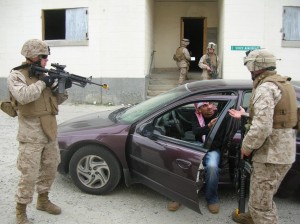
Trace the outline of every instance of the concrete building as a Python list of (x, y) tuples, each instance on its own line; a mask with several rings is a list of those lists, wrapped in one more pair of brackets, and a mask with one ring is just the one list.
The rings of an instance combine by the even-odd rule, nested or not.
[(217, 51), (222, 63), (221, 76), (225, 79), (251, 79), (242, 62), (246, 49), (267, 48), (279, 58), (277, 69), (282, 74), (291, 76), (295, 80), (299, 80), (300, 74), (300, 0), (294, 0), (178, 0), (28, 0), (0, 0), (1, 31), (0, 40), (0, 100), (7, 98), (6, 79), (11, 69), (19, 65), (24, 59), (20, 53), (23, 44), (27, 39), (36, 38), (46, 40), (51, 47), (48, 68), (52, 62), (67, 65), (65, 71), (87, 77), (92, 75), (95, 82), (107, 83), (111, 89), (107, 91), (96, 86), (89, 85), (84, 88), (77, 87), (70, 89), (70, 101), (81, 103), (118, 104), (137, 103), (146, 99), (151, 78), (157, 72), (162, 80), (165, 72), (177, 79), (178, 75), (172, 56), (180, 43), (180, 39), (184, 37), (191, 39), (190, 49), (196, 59), (191, 64), (190, 73), (195, 77), (200, 77), (200, 70), (197, 65), (200, 58), (206, 51), (206, 44), (211, 41), (216, 42), (218, 47)]

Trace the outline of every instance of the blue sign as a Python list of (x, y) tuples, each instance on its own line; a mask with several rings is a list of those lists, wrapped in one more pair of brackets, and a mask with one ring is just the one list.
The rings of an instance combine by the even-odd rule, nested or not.
[(251, 50), (260, 49), (260, 46), (231, 46), (231, 50), (234, 51), (246, 51)]

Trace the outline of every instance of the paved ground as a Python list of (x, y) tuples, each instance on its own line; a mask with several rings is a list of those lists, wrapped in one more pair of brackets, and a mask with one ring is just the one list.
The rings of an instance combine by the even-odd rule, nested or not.
[[(110, 194), (105, 196), (100, 196), (88, 195), (80, 191), (74, 186), (69, 178), (58, 174), (56, 179), (50, 196), (52, 201), (61, 206), (63, 211), (61, 215), (55, 216), (44, 213), (35, 209), (36, 202), (36, 194), (33, 203), (28, 206), (28, 215), (32, 223), (41, 224), (53, 223), (62, 224), (75, 224), (79, 223), (84, 224), (119, 224), (123, 223), (134, 224), (154, 224), (158, 223), (163, 224), (205, 224), (209, 223), (214, 224), (219, 224), (232, 223), (230, 216), (231, 212), (237, 207), (237, 200), (234, 192), (231, 188), (225, 187), (221, 187), (220, 192), (220, 200), (221, 210), (219, 214), (215, 215), (209, 214), (205, 208), (203, 210), (203, 215), (197, 213), (184, 206), (175, 212), (170, 212), (166, 210), (167, 198), (141, 185), (135, 185), (129, 188), (121, 184), (117, 189)], [(19, 173), (16, 167), (17, 148), (18, 144), (15, 139), (17, 127), (17, 122), (16, 118), (10, 118), (0, 110), (0, 141), (1, 141), (0, 154), (0, 223), (7, 224), (15, 223), (15, 208), (14, 195), (18, 179)], [(300, 198), (295, 198), (283, 199), (275, 198), (280, 217), (280, 223), (285, 224), (298, 224), (300, 219)], [(65, 104), (60, 107), (60, 115), (58, 115), (58, 123), (77, 116), (95, 111), (113, 109), (113, 107), (108, 107), (93, 105), (73, 105)]]

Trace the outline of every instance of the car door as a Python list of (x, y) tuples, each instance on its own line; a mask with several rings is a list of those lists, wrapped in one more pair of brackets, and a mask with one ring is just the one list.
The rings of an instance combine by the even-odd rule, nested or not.
[[(209, 149), (218, 131), (218, 128), (226, 115), (228, 110), (236, 103), (237, 96), (195, 96), (188, 99), (168, 105), (163, 110), (159, 111), (143, 121), (136, 125), (136, 129), (130, 136), (128, 151), (128, 161), (133, 178), (149, 187), (174, 200), (182, 203), (196, 211), (200, 212), (198, 192), (203, 187), (203, 167), (202, 162), (203, 158)], [(218, 116), (219, 118), (207, 137), (205, 142), (202, 146), (196, 143), (183, 140), (163, 135), (156, 131), (153, 123), (169, 112), (182, 106), (201, 101), (213, 101), (222, 102), (225, 106)]]

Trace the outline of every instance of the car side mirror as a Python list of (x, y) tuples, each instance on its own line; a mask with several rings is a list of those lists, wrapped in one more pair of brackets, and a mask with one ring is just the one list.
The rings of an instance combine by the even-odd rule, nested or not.
[(139, 128), (138, 134), (139, 133), (143, 136), (147, 137), (151, 139), (153, 139), (154, 133), (153, 135), (154, 131), (154, 127), (152, 123), (148, 123), (143, 125)]

